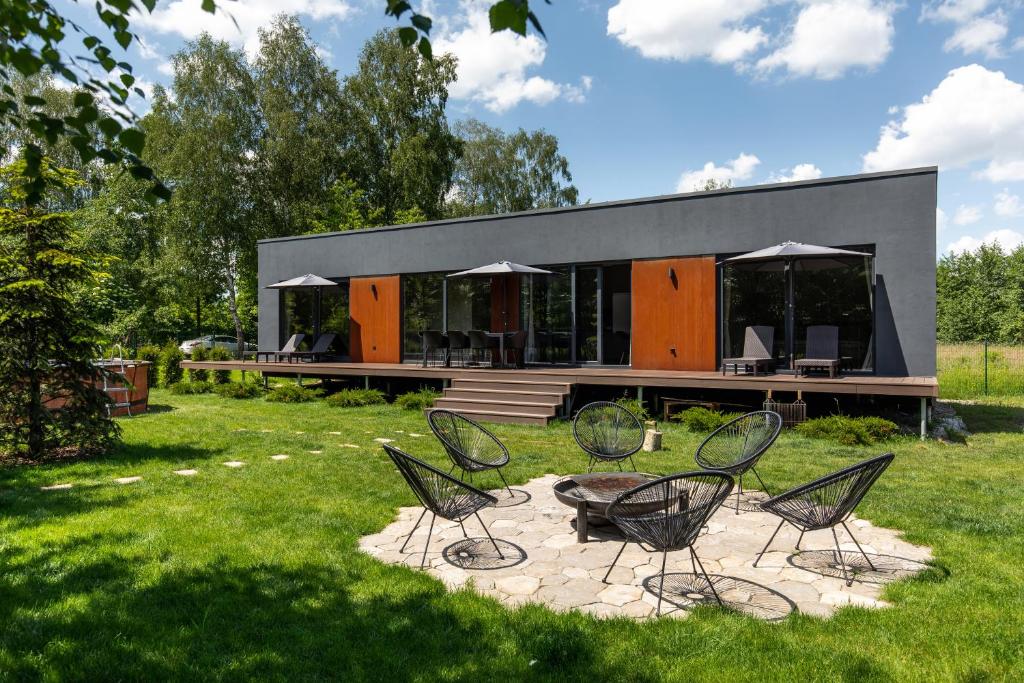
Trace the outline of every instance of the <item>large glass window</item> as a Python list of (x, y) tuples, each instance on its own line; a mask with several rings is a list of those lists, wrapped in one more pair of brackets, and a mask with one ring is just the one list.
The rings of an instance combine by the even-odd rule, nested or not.
[(466, 332), (473, 330), (490, 331), (492, 318), (491, 303), (491, 282), (489, 278), (466, 277), (462, 278), (449, 279), (447, 283), (447, 299), (448, 305), (447, 330)]
[(742, 357), (745, 329), (749, 326), (771, 326), (774, 330), (773, 356), (780, 365), (785, 362), (786, 350), (785, 330), (786, 276), (783, 263), (779, 262), (773, 269), (761, 263), (726, 266), (723, 270), (722, 314), (724, 319), (722, 346), (723, 357)]
[[(281, 292), (282, 307), (282, 337), (279, 341), (280, 346), (294, 334), (300, 333), (306, 336), (298, 349), (307, 350), (315, 343), (317, 312), (317, 288), (291, 288)], [(322, 287), (320, 295), (320, 333), (335, 333), (335, 339), (329, 350), (330, 355), (340, 357), (348, 357), (349, 329), (349, 289), (347, 281), (333, 287)]]
[(807, 333), (807, 327), (814, 325), (838, 326), (839, 348), (843, 369), (873, 371), (873, 293), (871, 260), (864, 258), (846, 258), (797, 261), (794, 267), (795, 321), (795, 358), (805, 357)]
[(350, 356), (349, 347), (350, 317), (349, 308), (349, 287), (348, 282), (343, 282), (335, 287), (326, 287), (322, 289), (321, 306), (321, 333), (335, 333), (335, 339), (330, 349), (330, 355), (346, 358)]
[(606, 365), (627, 365), (630, 361), (631, 317), (631, 264), (621, 264), (603, 267), (602, 280), (601, 311), (602, 347), (601, 362)]
[(576, 320), (576, 362), (598, 362), (598, 342), (599, 308), (598, 299), (600, 272), (600, 267), (577, 267), (575, 292), (576, 298), (575, 306)]
[(527, 362), (544, 363), (570, 363), (572, 359), (571, 349), (572, 331), (572, 289), (570, 267), (544, 267), (555, 275), (526, 277), (521, 278), (521, 327), (528, 332), (526, 355)]
[(279, 349), (293, 334), (302, 334), (306, 336), (299, 348), (307, 349), (313, 344), (315, 308), (315, 290), (311, 288), (284, 289), (281, 294), (282, 308), (282, 337), (279, 341)]
[(423, 356), (421, 333), (426, 330), (444, 330), (443, 301), (444, 274), (439, 273), (405, 275), (401, 276), (402, 294), (403, 358), (407, 360), (421, 360)]

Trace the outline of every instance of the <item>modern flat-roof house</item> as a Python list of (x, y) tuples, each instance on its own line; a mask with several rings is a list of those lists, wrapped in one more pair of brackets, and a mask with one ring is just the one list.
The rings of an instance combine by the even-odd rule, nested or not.
[[(433, 378), (454, 381), (445, 400), (483, 418), (530, 415), (506, 404), (518, 385), (527, 399), (537, 384), (600, 384), (713, 389), (745, 387), (760, 390), (886, 394), (925, 398), (936, 396), (936, 167), (663, 196), (347, 232), (272, 239), (259, 242), (259, 349), (274, 352), (294, 333), (334, 332), (336, 341), (328, 359), (287, 369), (281, 362), (263, 369), (317, 376), (354, 375)], [(801, 377), (789, 371), (807, 352), (808, 327), (837, 327), (840, 377)], [(720, 375), (722, 360), (742, 356), (747, 327), (768, 328), (775, 374)], [(487, 332), (509, 349), (425, 354), (423, 332)], [(760, 260), (728, 259), (788, 241), (848, 250), (827, 258)], [(452, 278), (451, 274), (502, 260), (542, 268), (551, 274), (519, 274)], [(276, 289), (269, 286), (310, 272), (336, 282), (336, 287)], [(565, 406), (534, 410), (544, 420)], [(506, 359), (520, 369), (496, 369)], [(462, 336), (453, 335), (452, 347), (462, 345)]]

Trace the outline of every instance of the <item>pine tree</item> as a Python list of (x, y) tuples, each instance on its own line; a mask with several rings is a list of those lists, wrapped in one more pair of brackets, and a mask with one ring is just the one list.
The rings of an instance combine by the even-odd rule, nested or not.
[[(75, 247), (67, 214), (50, 212), (41, 204), (28, 204), (23, 161), (4, 170), (5, 206), (0, 207), (0, 350), (0, 426), (0, 455), (40, 460), (53, 455), (86, 455), (104, 451), (117, 441), (119, 428), (107, 415), (107, 398), (102, 389), (102, 371), (90, 361), (97, 353), (100, 336), (95, 324), (83, 315), (77, 293), (102, 279), (102, 259)], [(64, 191), (76, 181), (71, 172), (49, 168), (43, 170), (49, 189)]]

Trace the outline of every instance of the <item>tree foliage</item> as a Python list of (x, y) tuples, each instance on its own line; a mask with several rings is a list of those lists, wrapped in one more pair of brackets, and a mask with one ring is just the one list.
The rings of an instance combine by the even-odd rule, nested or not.
[(453, 197), (449, 204), (449, 214), (454, 215), (475, 215), (505, 213), (532, 209), (575, 205), (578, 201), (578, 191), (572, 182), (568, 159), (559, 153), (557, 138), (542, 130), (530, 132), (520, 129), (509, 134), (474, 119), (459, 123), (456, 130), (463, 142), (462, 154), (456, 169)]
[(1024, 246), (1007, 253), (996, 243), (988, 245), (983, 245), (973, 252), (967, 251), (943, 256), (937, 266), (937, 331), (939, 340), (949, 342), (987, 341), (1005, 343), (1024, 343)]
[[(77, 247), (67, 214), (49, 212), (37, 206), (39, 199), (28, 199), (37, 188), (35, 177), (26, 174), (26, 161), (20, 161), (4, 171), (5, 199), (0, 211), (0, 348), (4, 349), (0, 357), (0, 453), (39, 460), (51, 455), (85, 454), (103, 451), (116, 441), (119, 430), (106, 414), (107, 396), (102, 390), (102, 370), (90, 362), (98, 353), (99, 329), (82, 311), (75, 299), (81, 288), (98, 284), (105, 275), (102, 269), (104, 258)], [(60, 192), (76, 181), (75, 175), (53, 168), (43, 159), (37, 176)]]

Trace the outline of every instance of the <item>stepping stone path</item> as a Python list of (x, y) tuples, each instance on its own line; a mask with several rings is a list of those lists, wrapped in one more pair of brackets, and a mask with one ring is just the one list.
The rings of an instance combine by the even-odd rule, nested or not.
[(115, 482), (123, 485), (128, 484), (135, 483), (142, 480), (142, 476), (129, 476), (115, 479)]
[[(557, 611), (577, 610), (599, 617), (623, 616), (636, 619), (654, 618), (662, 554), (645, 552), (634, 544), (627, 545), (605, 584), (602, 580), (623, 542), (614, 526), (592, 527), (588, 543), (576, 543), (575, 510), (558, 502), (551, 489), (558, 476), (546, 475), (517, 488), (531, 495), (523, 505), (480, 510), (480, 516), (508, 559), (499, 561), (475, 519), (465, 523), (477, 553), (488, 561), (471, 557), (462, 551), (445, 556), (443, 551), (464, 539), (460, 525), (437, 518), (426, 558), (426, 570), (453, 590), (470, 585), (477, 591), (510, 606), (537, 602)], [(830, 531), (805, 533), (799, 552), (795, 550), (798, 532), (787, 525), (780, 531), (756, 569), (752, 563), (778, 524), (778, 518), (758, 510), (736, 514), (734, 508), (721, 507), (695, 545), (696, 551), (727, 608), (758, 618), (776, 621), (795, 611), (827, 618), (845, 605), (881, 608), (890, 606), (880, 598), (886, 583), (922, 572), (932, 550), (905, 542), (898, 531), (878, 527), (855, 517), (848, 522), (878, 570), (871, 571), (845, 531), (839, 530), (843, 564), (855, 568), (853, 586), (847, 587), (838, 564)], [(360, 549), (384, 562), (419, 568), (427, 533), (426, 522), (416, 529), (404, 553), (399, 550), (423, 510), (419, 507), (400, 508), (396, 521), (378, 533), (360, 538)], [(686, 618), (694, 602), (714, 602), (704, 578), (693, 576), (688, 550), (668, 553), (662, 616)]]
[(393, 443), (393, 439), (383, 438), (375, 438), (374, 441), (381, 444), (386, 444)]
[(318, 455), (323, 453), (323, 451), (321, 450), (312, 450), (308, 451), (310, 454), (314, 454)]
[(347, 444), (341, 444), (341, 447), (347, 448), (358, 449), (361, 447), (355, 444), (351, 444), (345, 443)]
[(58, 484), (45, 486), (41, 486), (40, 489), (43, 491), (48, 491), (67, 490), (72, 488), (74, 484), (68, 483), (64, 483), (62, 484)]
[(289, 459), (289, 456), (285, 454), (277, 454), (275, 455), (270, 456), (270, 460), (281, 461)]
[(234, 468), (239, 468), (245, 465), (245, 463), (240, 461), (228, 461), (223, 463), (225, 467)]
[(173, 473), (182, 476), (193, 476), (197, 474), (199, 470), (193, 469), (183, 469), (179, 470), (174, 470)]
[(415, 438), (419, 438), (424, 436), (423, 434), (413, 433), (408, 433), (408, 436)]
[(342, 435), (342, 432), (334, 431), (330, 431), (326, 434), (338, 436)]

